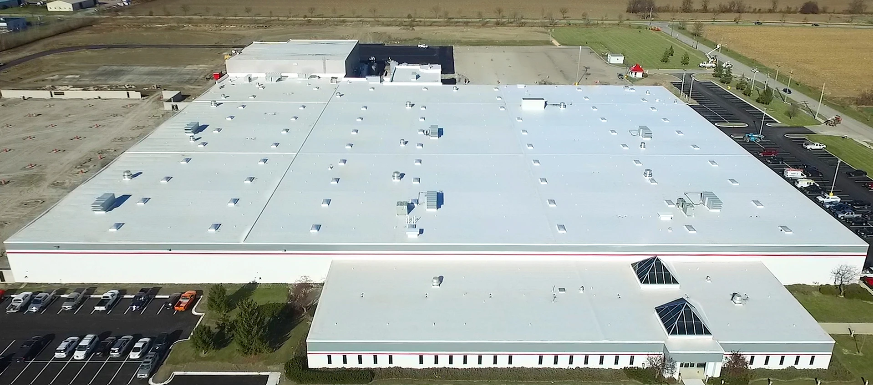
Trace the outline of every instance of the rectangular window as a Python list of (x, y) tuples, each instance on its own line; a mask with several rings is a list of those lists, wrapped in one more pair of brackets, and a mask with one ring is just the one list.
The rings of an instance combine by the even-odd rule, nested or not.
[(589, 361), (589, 356), (587, 355), (584, 356), (583, 365), (588, 365)]
[(393, 355), (389, 355), (388, 359), (389, 361), (389, 365), (393, 365)]
[(630, 366), (634, 365), (634, 360), (635, 356), (630, 356), (629, 363)]
[(346, 365), (347, 363), (347, 355), (342, 355), (342, 359), (343, 365)]
[(603, 365), (604, 363), (604, 357), (602, 354), (599, 358), (599, 365)]
[(497, 365), (498, 357), (499, 356), (495, 355), (493, 357), (493, 365)]
[(463, 363), (463, 365), (467, 365), (468, 362), (467, 355), (463, 355), (462, 365)]
[(434, 363), (436, 366), (439, 362), (438, 357), (439, 357), (438, 355), (434, 355)]
[(770, 356), (768, 355), (769, 356), (765, 356), (765, 360), (764, 364), (765, 366), (769, 364), (769, 362)]
[(785, 356), (781, 356), (780, 358), (779, 365), (782, 366), (784, 365)]
[(543, 357), (541, 354), (538, 359), (538, 364), (541, 365), (543, 364)]
[(811, 356), (809, 361), (809, 365), (813, 365), (814, 364), (815, 356)]
[(373, 355), (373, 364), (378, 364), (377, 357), (377, 355)]
[(558, 365), (559, 356), (557, 355), (555, 355), (553, 359), (553, 365)]
[(795, 358), (794, 365), (795, 367), (799, 365), (800, 357), (801, 356), (796, 356)]
[(754, 365), (755, 358), (754, 354), (753, 356), (751, 356), (749, 360), (749, 364), (750, 366)]
[(358, 364), (361, 365), (362, 365), (363, 361), (362, 359), (362, 355), (358, 355), (357, 358)]
[(483, 356), (482, 355), (478, 355), (478, 365), (482, 365), (483, 360)]
[(327, 363), (328, 365), (332, 365), (332, 357), (331, 355), (327, 355)]
[(620, 356), (616, 355), (614, 361), (614, 365), (619, 365), (619, 362)]
[(423, 355), (419, 355), (419, 365), (423, 365)]
[(448, 361), (449, 365), (452, 365), (453, 363), (453, 355), (449, 355), (448, 357)]
[(568, 360), (568, 364), (571, 365), (573, 365), (574, 357), (573, 355), (570, 355)]
[(507, 360), (508, 365), (512, 365), (512, 357), (510, 354), (508, 357), (508, 362)]

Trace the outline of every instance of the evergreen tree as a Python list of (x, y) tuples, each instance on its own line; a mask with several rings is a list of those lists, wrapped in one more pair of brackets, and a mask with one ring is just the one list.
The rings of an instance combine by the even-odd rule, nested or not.
[(674, 56), (674, 49), (672, 45), (668, 48), (669, 56)]
[(690, 57), (688, 53), (686, 52), (683, 56), (681, 60), (681, 64), (684, 66), (686, 66), (688, 65), (690, 61)]
[(239, 352), (244, 355), (253, 355), (265, 352), (269, 349), (266, 341), (267, 333), (267, 323), (263, 315), (254, 301), (250, 299), (246, 299), (238, 305), (239, 312), (235, 321), (234, 336)]
[(215, 284), (210, 287), (207, 297), (207, 306), (210, 311), (213, 311), (219, 314), (225, 314), (229, 309), (229, 302), (226, 288), (220, 284)]
[(733, 76), (732, 74), (731, 67), (726, 67), (723, 71), (722, 75), (720, 79), (722, 83), (726, 84), (730, 84), (733, 80)]
[(724, 69), (721, 62), (716, 62), (716, 64), (714, 68), (713, 69), (713, 76), (716, 78), (721, 78), (723, 74)]
[(199, 325), (193, 332), (191, 336), (191, 341), (196, 350), (205, 354), (216, 348), (216, 333), (212, 328), (206, 325)]
[(668, 63), (669, 61), (670, 55), (669, 50), (665, 50), (660, 61), (663, 63)]

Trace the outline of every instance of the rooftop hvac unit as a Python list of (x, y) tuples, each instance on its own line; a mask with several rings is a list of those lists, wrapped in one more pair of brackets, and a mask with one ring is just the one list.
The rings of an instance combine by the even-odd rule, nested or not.
[(433, 211), (438, 210), (439, 206), (438, 205), (439, 191), (426, 191), (426, 211)]
[(652, 169), (645, 169), (644, 172), (644, 177), (647, 178), (652, 178), (653, 176), (653, 174)]
[(638, 133), (638, 134), (642, 139), (647, 140), (652, 138), (652, 131), (646, 126), (639, 126)]
[(186, 123), (184, 130), (186, 134), (190, 136), (194, 135), (197, 131), (199, 127), (199, 122), (188, 122), (190, 123)]
[(105, 212), (109, 210), (114, 204), (116, 199), (115, 194), (111, 193), (104, 193), (95, 200), (91, 205), (92, 211), (97, 212)]
[(522, 110), (541, 110), (545, 109), (546, 105), (546, 100), (542, 98), (522, 98)]
[(438, 126), (436, 125), (431, 125), (429, 129), (429, 130), (428, 134), (431, 139), (438, 139), (440, 136), (440, 130)]
[(682, 211), (687, 217), (694, 217), (694, 204), (688, 201), (683, 198), (678, 198), (676, 201), (676, 207)]
[(705, 191), (701, 193), (701, 199), (705, 207), (711, 211), (720, 211), (723, 205), (723, 203), (720, 198), (718, 198), (713, 192)]
[(122, 176), (123, 180), (131, 180), (132, 178), (132, 174), (130, 170), (124, 170)]
[(405, 216), (409, 214), (409, 202), (407, 201), (397, 201), (396, 208), (396, 215), (399, 216)]

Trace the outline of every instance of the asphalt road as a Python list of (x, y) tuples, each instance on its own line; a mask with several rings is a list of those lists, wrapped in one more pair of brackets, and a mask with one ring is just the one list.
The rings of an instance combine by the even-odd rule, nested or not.
[(265, 385), (268, 380), (268, 376), (264, 375), (175, 375), (167, 385)]
[(134, 49), (141, 48), (164, 49), (173, 49), (177, 48), (190, 49), (198, 49), (196, 48), (208, 49), (243, 48), (239, 45), (227, 45), (223, 44), (211, 45), (185, 44), (123, 44), (121, 45), (93, 45), (65, 47), (43, 51), (12, 60), (4, 61), (0, 56), (0, 62), (5, 63), (0, 66), (0, 70), (6, 69), (43, 57), (55, 54), (88, 50), (115, 49)]

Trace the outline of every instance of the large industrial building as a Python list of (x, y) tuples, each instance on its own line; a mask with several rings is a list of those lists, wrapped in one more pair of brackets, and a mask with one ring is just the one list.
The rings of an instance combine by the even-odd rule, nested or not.
[(308, 342), (311, 367), (449, 366), (616, 367), (644, 365), (648, 356), (668, 354), (690, 375), (718, 376), (724, 355), (740, 350), (754, 367), (826, 368), (834, 343), (781, 285), (830, 281), (832, 268), (845, 264), (862, 267), (868, 245), (662, 87), (606, 86), (443, 85), (438, 65), (390, 63), (384, 71), (354, 78), (360, 60), (355, 41), (293, 41), (285, 43), (255, 43), (227, 61), (229, 75), (5, 243), (17, 282), (293, 282), (305, 276), (326, 283)]

